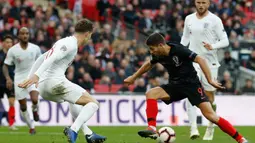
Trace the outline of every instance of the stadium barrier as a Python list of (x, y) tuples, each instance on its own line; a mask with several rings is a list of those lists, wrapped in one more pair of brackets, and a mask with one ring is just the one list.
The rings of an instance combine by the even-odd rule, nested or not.
[[(146, 104), (144, 96), (130, 96), (120, 95), (116, 96), (106, 95), (94, 95), (96, 99), (100, 102), (100, 108), (94, 116), (89, 120), (88, 124), (92, 126), (146, 126), (146, 116), (145, 112)], [(250, 126), (255, 124), (255, 118), (254, 114), (255, 104), (255, 96), (216, 96), (216, 102), (218, 106), (217, 113), (228, 120), (235, 125)], [(40, 116), (40, 122), (36, 123), (37, 126), (65, 126), (70, 125), (73, 121), (71, 115), (69, 111), (69, 107), (68, 103), (56, 103), (48, 101), (41, 99), (39, 112)], [(185, 107), (185, 99), (167, 106), (163, 102), (159, 102), (158, 106), (159, 110), (157, 123), (158, 125), (183, 126), (188, 125), (187, 115)], [(19, 112), (18, 102), (16, 101), (15, 105), (16, 107), (16, 125), (21, 126), (25, 125)], [(208, 121), (202, 116), (200, 111), (198, 111), (198, 118), (201, 125), (207, 125)], [(4, 108), (8, 110), (8, 103), (7, 99), (3, 99)], [(29, 107), (30, 107), (31, 103), (32, 102), (28, 101)], [(31, 107), (27, 109), (31, 111)]]

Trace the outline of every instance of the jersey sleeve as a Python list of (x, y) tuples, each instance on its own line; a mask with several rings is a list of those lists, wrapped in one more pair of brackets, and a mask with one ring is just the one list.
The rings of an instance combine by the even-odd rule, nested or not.
[(36, 55), (36, 59), (40, 57), (41, 55), (41, 50), (39, 46), (35, 46), (37, 47)]
[(217, 43), (212, 44), (213, 49), (223, 48), (229, 45), (228, 37), (225, 30), (222, 22), (221, 19), (217, 18), (215, 21), (215, 25), (214, 27), (215, 33), (219, 41), (215, 42)]
[(159, 62), (159, 58), (155, 56), (151, 55), (150, 58), (151, 58), (150, 62), (152, 65), (158, 63)]
[(190, 33), (187, 25), (188, 21), (188, 17), (186, 17), (185, 20), (184, 25), (184, 29), (183, 34), (181, 39), (181, 43), (183, 46), (187, 46), (189, 43), (190, 38), (188, 37), (190, 37)]
[(178, 47), (177, 50), (178, 48), (178, 53), (177, 54), (184, 59), (194, 61), (197, 55), (196, 53), (187, 48), (183, 47)]
[(68, 54), (71, 49), (69, 48), (68, 50), (67, 46), (59, 43), (56, 43), (46, 54), (43, 62), (35, 73), (39, 78), (40, 78), (40, 77), (44, 71), (46, 71), (54, 62), (59, 60), (63, 58)]
[(44, 54), (39, 56), (33, 65), (28, 76), (29, 79), (38, 69), (43, 62), (45, 57), (47, 53)]
[(9, 49), (7, 53), (7, 55), (5, 59), (4, 64), (9, 65), (14, 65), (14, 56), (12, 51), (14, 50)]

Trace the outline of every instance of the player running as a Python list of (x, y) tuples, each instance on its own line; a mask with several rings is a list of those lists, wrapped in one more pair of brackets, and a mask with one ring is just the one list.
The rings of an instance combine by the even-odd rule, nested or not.
[(94, 133), (87, 127), (85, 123), (89, 120), (98, 109), (99, 107), (99, 102), (90, 95), (86, 90), (75, 84), (69, 81), (65, 76), (65, 72), (74, 59), (77, 54), (78, 48), (83, 46), (90, 39), (93, 30), (93, 26), (92, 22), (86, 19), (81, 19), (75, 26), (75, 32), (73, 36), (68, 37), (58, 40), (49, 51), (44, 54), (40, 56), (31, 69), (29, 79), (18, 85), (20, 86), (18, 87), (25, 88), (29, 87), (35, 83), (38, 87), (41, 95), (44, 99), (60, 103), (66, 101), (70, 103), (72, 116), (75, 120), (71, 127), (67, 127), (63, 130), (68, 139), (69, 143), (75, 143), (77, 138), (78, 131), (82, 127), (86, 135), (86, 139), (88, 143), (100, 143), (105, 141), (106, 137), (101, 136)]
[(9, 75), (8, 66), (14, 65), (15, 67), (14, 83), (15, 97), (19, 102), (20, 106), (21, 114), (29, 127), (30, 128), (29, 133), (31, 134), (35, 134), (35, 128), (34, 123), (30, 118), (29, 112), (27, 110), (27, 103), (26, 98), (29, 94), (30, 95), (32, 103), (32, 109), (33, 113), (34, 121), (39, 121), (38, 108), (38, 97), (39, 93), (35, 86), (32, 86), (26, 90), (23, 89), (18, 87), (18, 83), (22, 82), (25, 78), (26, 79), (33, 64), (36, 60), (41, 54), (40, 48), (38, 46), (28, 42), (29, 40), (29, 31), (26, 27), (22, 27), (18, 32), (18, 36), (19, 42), (8, 50), (6, 58), (4, 62), (3, 71), (4, 75), (6, 79), (6, 83), (8, 88), (11, 89), (13, 84), (12, 80)]
[[(210, 0), (195, 0), (196, 12), (187, 16), (185, 20), (184, 28), (184, 32), (181, 40), (181, 44), (185, 46), (189, 45), (189, 50), (193, 51), (204, 58), (208, 64), (211, 72), (212, 79), (217, 79), (218, 75), (218, 69), (220, 65), (218, 61), (217, 53), (217, 49), (225, 47), (229, 45), (228, 38), (223, 26), (221, 19), (209, 11), (208, 10), (210, 4)], [(216, 89), (211, 85), (207, 82), (205, 75), (200, 67), (197, 63), (193, 64), (197, 72), (200, 81), (204, 89), (205, 94), (208, 96), (209, 100), (212, 105), (213, 109), (216, 110), (216, 105), (214, 102), (214, 96)], [(191, 105), (191, 104), (187, 98), (186, 102), (186, 106), (191, 127), (190, 132), (190, 139), (194, 139), (199, 137), (199, 133), (197, 127), (197, 118), (196, 107)], [(212, 122), (209, 122), (206, 132), (202, 140), (212, 140), (214, 132), (214, 126)]]
[[(14, 124), (15, 120), (15, 109), (14, 105), (15, 101), (14, 89), (12, 88), (11, 90), (10, 86), (6, 86), (6, 81), (2, 71), (2, 69), (4, 62), (6, 56), (8, 51), (13, 45), (13, 39), (11, 35), (7, 35), (5, 36), (4, 36), (2, 44), (2, 50), (0, 50), (0, 68), (1, 66), (0, 73), (0, 98), (3, 98), (4, 96), (4, 94), (6, 94), (8, 98), (9, 104), (8, 118), (9, 128), (11, 130), (18, 130), (15, 126)], [(10, 67), (12, 68), (8, 71), (10, 72), (9, 74), (12, 80), (14, 75), (13, 71), (13, 67)]]
[(148, 124), (147, 130), (142, 130), (137, 133), (142, 137), (148, 137), (154, 139), (158, 137), (156, 129), (156, 119), (158, 111), (157, 100), (161, 100), (167, 104), (187, 98), (189, 99), (192, 105), (196, 105), (201, 111), (204, 116), (209, 120), (219, 126), (220, 129), (235, 139), (239, 143), (247, 143), (246, 139), (240, 134), (236, 130), (228, 121), (221, 117), (217, 116), (208, 100), (208, 97), (204, 93), (203, 89), (197, 76), (196, 70), (193, 68), (192, 62), (198, 63), (202, 70), (205, 74), (206, 78), (210, 84), (216, 88), (223, 88), (220, 84), (212, 79), (210, 71), (207, 65), (205, 60), (200, 56), (186, 48), (181, 45), (178, 45), (166, 42), (163, 36), (157, 33), (153, 33), (147, 38), (146, 44), (149, 48), (152, 57), (150, 61), (146, 61), (140, 69), (135, 73), (131, 76), (125, 79), (124, 82), (127, 84), (133, 84), (136, 78), (140, 77), (144, 73), (148, 71), (152, 68), (154, 64), (159, 63), (163, 65), (168, 71), (169, 75), (169, 83), (161, 86), (150, 89), (146, 94), (146, 101), (147, 105), (146, 112)]

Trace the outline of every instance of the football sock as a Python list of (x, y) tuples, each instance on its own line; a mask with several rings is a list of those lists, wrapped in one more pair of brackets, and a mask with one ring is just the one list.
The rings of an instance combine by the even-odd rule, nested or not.
[(239, 141), (243, 136), (239, 134), (236, 130), (228, 121), (223, 118), (220, 117), (220, 118), (217, 124), (222, 131), (226, 133), (232, 137), (237, 141)]
[(146, 103), (147, 102), (146, 114), (147, 116), (148, 126), (156, 127), (156, 117), (158, 113), (158, 109), (157, 100), (153, 99), (147, 99)]
[(39, 103), (40, 99), (39, 98), (37, 104), (32, 104), (32, 110), (33, 112), (37, 112), (39, 109)]
[[(69, 104), (70, 108), (70, 111), (72, 115), (73, 119), (76, 119), (79, 114), (79, 113), (82, 109), (83, 106), (81, 105), (73, 104)], [(93, 133), (91, 129), (89, 128), (88, 127), (86, 123), (85, 122), (82, 126), (82, 130), (85, 136), (86, 135), (91, 135)]]
[(15, 110), (14, 106), (10, 106), (9, 108), (8, 115), (9, 126), (12, 126), (14, 124), (15, 120)]
[(25, 121), (29, 127), (30, 129), (34, 129), (35, 127), (33, 122), (31, 121), (28, 111), (26, 110), (27, 111), (22, 112), (24, 111), (21, 111), (21, 114)]
[(96, 103), (92, 102), (87, 103), (85, 106), (83, 106), (79, 114), (75, 120), (71, 127), (71, 129), (77, 133), (83, 124), (89, 120), (98, 109), (99, 107)]
[(195, 106), (192, 106), (192, 105), (188, 99), (187, 97), (186, 100), (186, 106), (189, 122), (192, 129), (197, 128), (197, 114), (196, 110), (197, 110)]

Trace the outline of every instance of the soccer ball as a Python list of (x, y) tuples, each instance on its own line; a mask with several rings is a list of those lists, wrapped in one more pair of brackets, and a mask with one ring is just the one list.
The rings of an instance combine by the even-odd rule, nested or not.
[(172, 128), (168, 127), (164, 127), (160, 128), (158, 132), (159, 136), (157, 140), (158, 140), (158, 143), (173, 143), (176, 139), (175, 132)]

